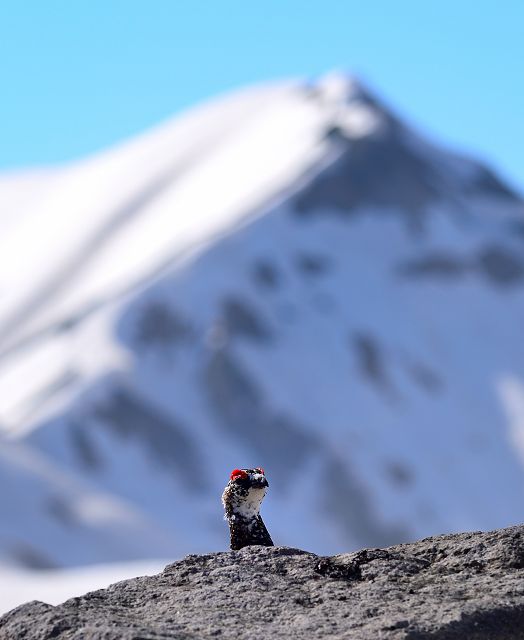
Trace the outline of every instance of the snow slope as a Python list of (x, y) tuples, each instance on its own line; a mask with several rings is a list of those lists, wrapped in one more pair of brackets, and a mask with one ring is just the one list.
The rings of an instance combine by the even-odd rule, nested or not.
[[(218, 497), (232, 467), (264, 466), (271, 485), (263, 510), (275, 542), (330, 554), (363, 545), (376, 546), (447, 531), (501, 527), (523, 520), (524, 489), (524, 211), (523, 200), (482, 164), (442, 149), (415, 132), (355, 80), (333, 73), (315, 82), (290, 81), (249, 88), (198, 107), (125, 144), (51, 173), (0, 179), (0, 230), (4, 239), (0, 272), (0, 472), (10, 490), (1, 499), (11, 515), (0, 524), (0, 556), (13, 565), (70, 566), (113, 560), (178, 557), (185, 553), (224, 549), (228, 540)], [(19, 197), (16, 180), (33, 187)]]
[(97, 565), (72, 569), (32, 571), (25, 569), (18, 569), (1, 567), (2, 575), (0, 582), (0, 616), (19, 605), (32, 600), (38, 600), (54, 605), (62, 603), (70, 598), (80, 596), (90, 591), (105, 588), (116, 582), (138, 576), (153, 575), (162, 571), (167, 562), (146, 562), (142, 561), (119, 564)]

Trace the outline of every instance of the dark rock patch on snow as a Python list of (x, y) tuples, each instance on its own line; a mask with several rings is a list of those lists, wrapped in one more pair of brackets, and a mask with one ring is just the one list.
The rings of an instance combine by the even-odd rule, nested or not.
[(492, 245), (484, 248), (479, 254), (477, 260), (479, 269), (484, 276), (495, 284), (504, 285), (509, 285), (524, 279), (524, 261), (520, 258), (512, 254), (512, 252), (501, 246)]
[(441, 390), (444, 386), (444, 382), (441, 376), (440, 376), (428, 366), (419, 362), (413, 362), (408, 365), (408, 371), (412, 378), (417, 384), (420, 387), (426, 391), (431, 393), (435, 393)]
[(260, 259), (254, 265), (252, 271), (252, 276), (255, 283), (259, 286), (270, 290), (278, 288), (281, 282), (281, 275), (277, 267), (271, 261)]
[(296, 264), (301, 273), (307, 277), (311, 277), (323, 275), (328, 272), (331, 266), (331, 262), (328, 257), (320, 254), (302, 252), (296, 257)]
[(391, 386), (386, 367), (386, 363), (382, 349), (377, 340), (369, 334), (361, 332), (357, 332), (352, 337), (352, 341), (356, 356), (357, 364), (362, 376), (382, 390), (387, 390)]
[(199, 454), (193, 441), (189, 436), (186, 428), (171, 416), (150, 405), (137, 394), (133, 393), (122, 387), (116, 387), (108, 397), (100, 401), (93, 409), (90, 417), (94, 419), (94, 425), (105, 425), (123, 439), (138, 440), (147, 446), (157, 462), (175, 470), (180, 481), (185, 483), (190, 491), (205, 489), (207, 485), (205, 474), (194, 474), (194, 469), (198, 467)]
[(104, 461), (90, 436), (90, 431), (86, 429), (80, 420), (72, 418), (70, 421), (70, 427), (67, 432), (77, 459), (78, 459), (83, 467), (92, 470), (100, 469), (104, 466)]
[(407, 261), (398, 266), (397, 271), (401, 276), (418, 278), (427, 277), (439, 279), (454, 279), (470, 274), (479, 274), (490, 284), (501, 287), (510, 286), (521, 284), (524, 279), (524, 260), (512, 250), (501, 245), (491, 244), (480, 249), (471, 256), (455, 254), (448, 252), (434, 252), (419, 258)]
[(305, 216), (324, 213), (327, 209), (347, 215), (362, 207), (374, 207), (400, 211), (411, 216), (418, 216), (426, 211), (427, 207), (439, 199), (439, 186), (432, 163), (415, 151), (405, 142), (403, 130), (394, 126), (390, 127), (380, 135), (372, 136), (345, 142), (347, 148), (335, 163), (324, 170), (311, 180), (310, 184), (295, 198), (295, 209), (298, 215)]
[(468, 270), (468, 266), (464, 259), (448, 252), (434, 252), (420, 258), (407, 261), (398, 266), (397, 272), (403, 276), (420, 278), (423, 277), (430, 277), (444, 279), (454, 279), (464, 274)]
[(239, 297), (235, 296), (228, 296), (223, 300), (222, 307), (223, 320), (227, 334), (233, 336), (243, 337), (258, 342), (266, 342), (270, 340), (272, 336), (271, 331), (257, 310), (247, 302)]
[[(156, 348), (163, 350), (168, 347), (186, 343), (194, 337), (191, 325), (181, 314), (165, 302), (159, 300), (150, 302), (139, 309), (134, 320), (134, 325), (131, 330), (130, 342), (140, 350), (146, 348)], [(127, 317), (120, 323), (125, 326)]]

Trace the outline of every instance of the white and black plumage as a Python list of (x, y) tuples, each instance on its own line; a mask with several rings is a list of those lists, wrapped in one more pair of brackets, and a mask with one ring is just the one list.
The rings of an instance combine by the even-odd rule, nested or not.
[(230, 530), (230, 546), (231, 550), (237, 550), (249, 545), (273, 546), (273, 542), (259, 513), (260, 506), (269, 485), (263, 469), (259, 467), (252, 469), (235, 469), (232, 473), (222, 495), (222, 501), (225, 511), (225, 517), (228, 522)]

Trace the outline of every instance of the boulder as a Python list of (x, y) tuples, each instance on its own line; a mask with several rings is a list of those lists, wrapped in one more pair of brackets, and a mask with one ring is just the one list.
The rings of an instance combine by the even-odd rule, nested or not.
[(18, 607), (0, 619), (0, 640), (149, 640), (246, 639), (316, 638), (368, 640), (390, 639), (423, 640), (524, 640), (524, 525), (486, 533), (480, 532), (444, 535), (382, 549), (364, 549), (357, 552), (327, 557), (288, 547), (248, 547), (239, 551), (192, 555), (167, 566), (160, 575), (127, 580), (54, 606), (34, 601)]

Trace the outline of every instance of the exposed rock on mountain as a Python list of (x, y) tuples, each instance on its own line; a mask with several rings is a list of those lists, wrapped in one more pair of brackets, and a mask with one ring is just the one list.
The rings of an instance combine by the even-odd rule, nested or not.
[(0, 619), (0, 640), (131, 640), (202, 639), (219, 638), (235, 640), (258, 638), (307, 639), (318, 638), (368, 640), (519, 640), (524, 638), (524, 526), (486, 533), (468, 533), (440, 536), (384, 549), (371, 549), (330, 557), (322, 557), (297, 549), (281, 547), (246, 547), (242, 551), (190, 556), (169, 566), (159, 575), (128, 580), (53, 607), (40, 602), (31, 602), (16, 609)]

